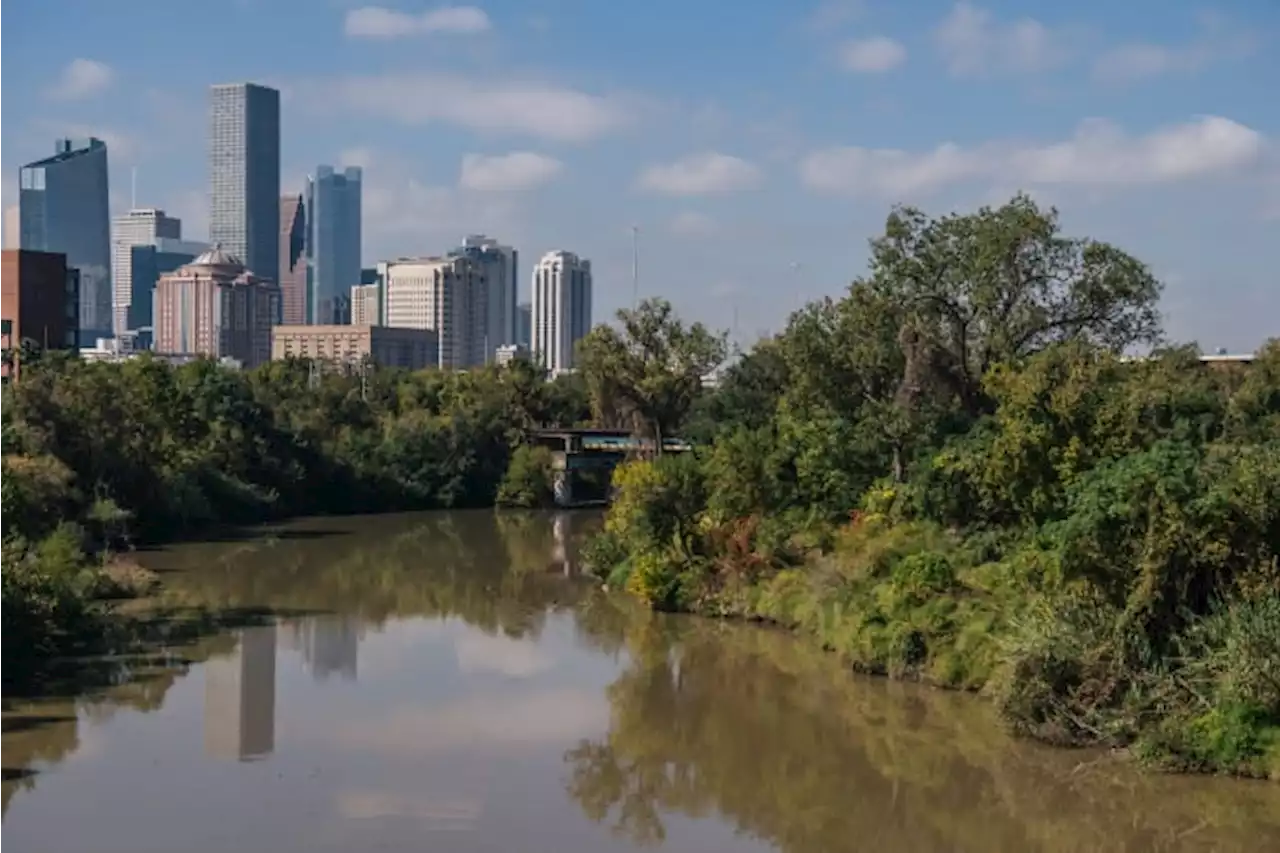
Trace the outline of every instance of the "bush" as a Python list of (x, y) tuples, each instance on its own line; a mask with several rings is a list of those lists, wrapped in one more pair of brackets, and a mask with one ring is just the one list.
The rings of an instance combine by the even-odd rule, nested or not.
[(554, 506), (554, 485), (553, 454), (547, 447), (522, 445), (513, 452), (505, 475), (498, 488), (496, 500), (498, 506), (523, 509), (544, 508)]

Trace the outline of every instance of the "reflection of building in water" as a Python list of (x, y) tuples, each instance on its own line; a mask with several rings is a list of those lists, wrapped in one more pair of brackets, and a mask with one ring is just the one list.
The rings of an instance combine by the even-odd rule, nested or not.
[(315, 680), (324, 680), (335, 673), (347, 680), (355, 680), (357, 676), (358, 648), (360, 637), (359, 622), (348, 615), (327, 615), (305, 619), (301, 626), (301, 650), (304, 661)]
[(243, 760), (268, 755), (274, 748), (276, 630), (274, 625), (245, 628), (240, 631), (238, 649), (230, 655), (209, 660), (205, 665), (205, 751), (210, 756)]
[(566, 576), (572, 576), (576, 570), (576, 549), (573, 537), (573, 514), (568, 512), (561, 512), (556, 514), (553, 520), (553, 529), (554, 545), (552, 555), (552, 559), (555, 566), (563, 571)]

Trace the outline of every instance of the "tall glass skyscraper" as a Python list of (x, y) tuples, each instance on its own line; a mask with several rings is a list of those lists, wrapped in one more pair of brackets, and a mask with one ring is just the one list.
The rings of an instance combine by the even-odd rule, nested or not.
[(279, 213), (281, 148), (279, 91), (255, 83), (214, 85), (211, 90), (210, 173), (211, 190), (210, 241), (221, 245), (225, 251), (240, 258), (248, 269), (260, 277), (275, 280), (279, 270)]
[(79, 344), (91, 347), (98, 337), (109, 338), (112, 334), (111, 258), (107, 147), (102, 140), (91, 138), (84, 140), (60, 139), (55, 142), (55, 155), (23, 166), (20, 172), (20, 248), (65, 254), (67, 266), (80, 271)]
[(320, 165), (308, 184), (306, 204), (309, 270), (307, 310), (308, 322), (314, 324), (336, 323), (349, 299), (351, 288), (361, 282), (361, 246), (362, 170), (357, 167), (349, 167), (339, 174), (328, 165)]

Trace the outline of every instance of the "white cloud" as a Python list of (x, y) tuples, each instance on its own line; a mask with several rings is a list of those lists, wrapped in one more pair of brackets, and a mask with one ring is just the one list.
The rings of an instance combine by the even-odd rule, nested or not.
[(689, 156), (673, 163), (649, 167), (639, 176), (638, 185), (643, 189), (660, 194), (689, 196), (728, 192), (752, 188), (760, 183), (761, 173), (758, 167), (746, 160), (735, 156), (714, 152), (709, 152)]
[(466, 830), (473, 829), (483, 811), (483, 801), (476, 799), (460, 799), (454, 798), (435, 801), (418, 796), (409, 796), (396, 790), (364, 789), (339, 792), (336, 798), (336, 810), (343, 818), (354, 820), (394, 817), (411, 818), (428, 824), (424, 829), (433, 831)]
[(1067, 58), (1068, 52), (1063, 35), (1052, 31), (1040, 22), (1028, 17), (1009, 23), (995, 21), (990, 12), (967, 2), (958, 2), (934, 32), (935, 42), (951, 73), (956, 76), (972, 76), (995, 72), (1028, 73), (1043, 71), (1059, 64)]
[(561, 743), (567, 745), (608, 728), (609, 708), (606, 697), (599, 691), (566, 689), (546, 690), (512, 698), (475, 697), (426, 708), (407, 708), (341, 727), (332, 736), (342, 745), (403, 757), (423, 756), (454, 749), (480, 750), (531, 747)]
[(555, 662), (535, 642), (518, 640), (498, 635), (490, 636), (478, 631), (469, 631), (455, 639), (454, 648), (459, 669), (465, 673), (488, 672), (515, 678), (526, 678), (548, 671)]
[(104, 63), (92, 59), (76, 58), (65, 67), (50, 92), (53, 97), (63, 100), (72, 100), (85, 98), (104, 91), (111, 85), (115, 77), (113, 69)]
[(1257, 162), (1264, 149), (1264, 139), (1258, 132), (1226, 118), (1207, 116), (1182, 124), (1163, 128), (1143, 136), (1129, 136), (1110, 123), (1095, 119), (1083, 122), (1069, 140), (1047, 144), (991, 143), (971, 149), (948, 143), (927, 152), (849, 147), (813, 151), (801, 164), (802, 182), (814, 190), (836, 193), (872, 193), (898, 200), (923, 194), (948, 185), (969, 181), (1024, 185), (1080, 185), (1096, 187), (1174, 182), (1229, 171)]
[(719, 230), (717, 222), (708, 215), (694, 211), (682, 211), (674, 216), (668, 223), (669, 230), (675, 235), (685, 237), (703, 237), (713, 235)]
[(319, 110), (337, 106), (414, 126), (438, 122), (461, 126), (475, 131), (516, 133), (561, 142), (581, 142), (594, 139), (624, 126), (631, 117), (626, 105), (614, 98), (595, 95), (554, 84), (520, 80), (484, 80), (443, 73), (409, 73), (318, 81), (299, 87), (300, 98)]
[(841, 65), (847, 70), (858, 73), (884, 73), (904, 64), (908, 52), (900, 42), (885, 36), (875, 36), (865, 39), (848, 41), (840, 48), (839, 57)]
[(488, 31), (491, 27), (491, 21), (483, 10), (474, 6), (457, 6), (437, 8), (418, 14), (412, 14), (376, 6), (367, 6), (348, 11), (344, 23), (344, 31), (349, 37), (389, 39), (439, 33), (472, 34)]
[(505, 192), (530, 190), (547, 183), (559, 176), (564, 171), (564, 163), (554, 158), (533, 152), (519, 151), (503, 155), (465, 154), (462, 160), (459, 184), (464, 189), (488, 192)]

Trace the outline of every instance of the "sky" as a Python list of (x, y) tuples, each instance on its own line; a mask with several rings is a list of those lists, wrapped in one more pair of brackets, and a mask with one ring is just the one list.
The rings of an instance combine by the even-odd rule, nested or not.
[(525, 271), (548, 249), (571, 250), (593, 260), (597, 322), (632, 301), (632, 227), (638, 229), (639, 291), (669, 299), (683, 316), (729, 331), (744, 342), (784, 326), (787, 314), (808, 300), (840, 293), (866, 269), (867, 246), (895, 204), (912, 204), (937, 215), (999, 203), (1020, 190), (1061, 211), (1065, 233), (1112, 242), (1149, 264), (1166, 285), (1163, 307), (1170, 338), (1243, 352), (1280, 333), (1280, 4), (1271, 0), (1076, 2), (909, 0), (722, 0), (483, 0), (476, 6), (386, 0), (387, 6), (337, 0), (12, 0), (3, 32), (3, 205), (14, 206), (19, 166), (47, 154), (58, 136), (95, 134), (109, 144), (113, 214), (129, 209), (135, 168), (137, 204), (182, 217), (187, 239), (207, 238), (208, 86), (252, 80), (282, 91), (282, 192), (298, 191), (318, 164), (364, 166), (364, 261), (445, 252), (470, 233), (486, 233), (518, 248)]

